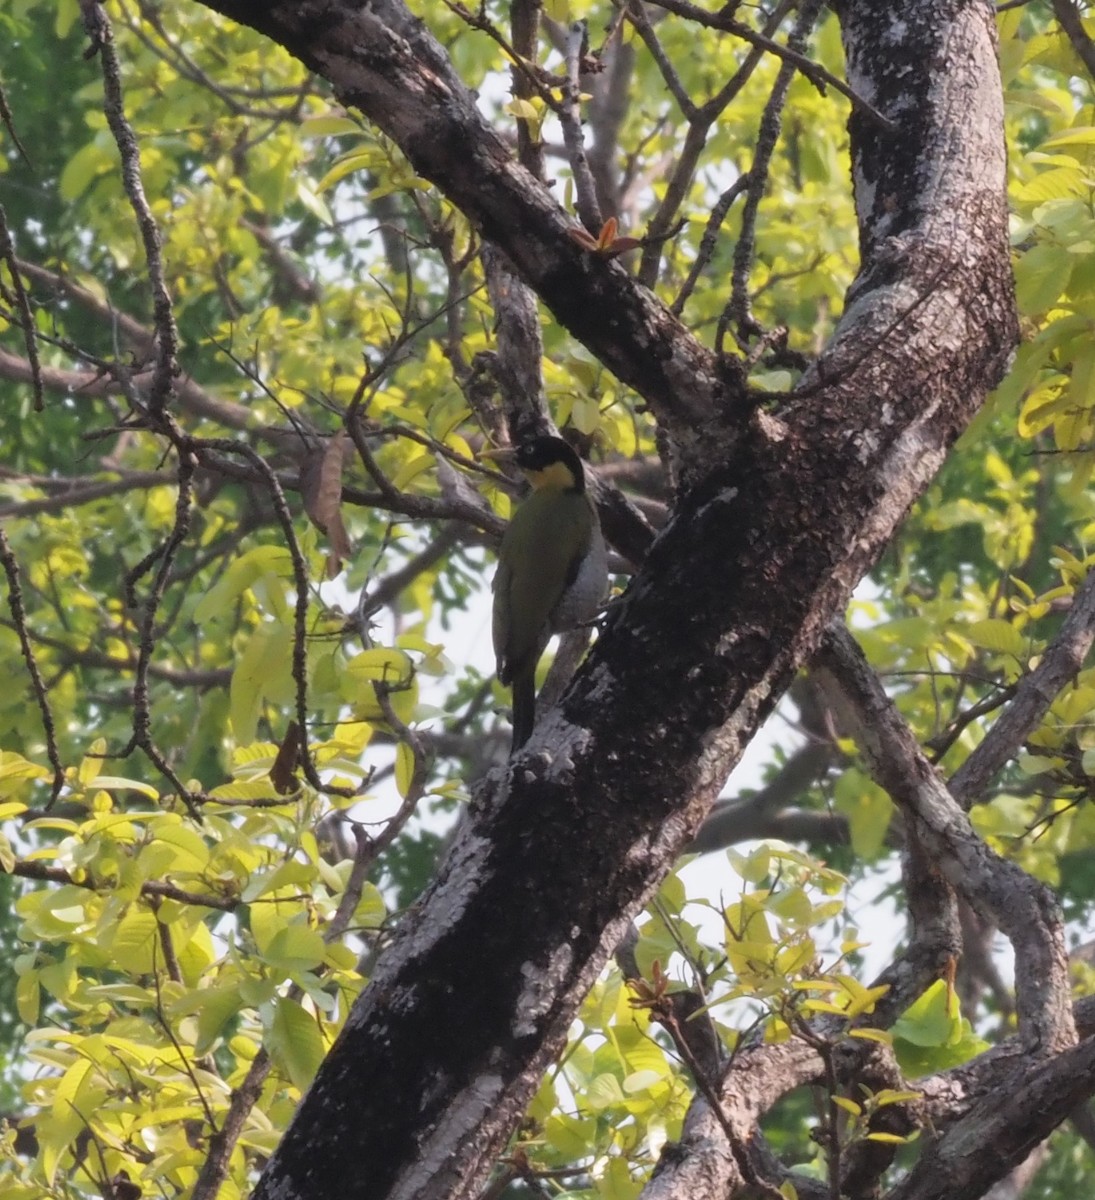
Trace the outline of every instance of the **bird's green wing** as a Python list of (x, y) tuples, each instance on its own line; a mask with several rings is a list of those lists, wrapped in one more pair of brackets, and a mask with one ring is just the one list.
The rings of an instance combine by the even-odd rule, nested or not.
[(549, 634), (549, 619), (567, 586), (573, 582), (582, 559), (590, 548), (594, 517), (586, 498), (580, 494), (538, 491), (529, 496), (512, 517), (499, 550), (499, 565), (494, 582), (493, 642), (501, 681), (506, 683), (531, 660), (533, 667)]

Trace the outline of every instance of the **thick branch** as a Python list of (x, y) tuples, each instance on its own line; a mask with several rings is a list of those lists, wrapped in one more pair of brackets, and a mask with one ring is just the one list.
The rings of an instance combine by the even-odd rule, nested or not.
[(832, 672), (852, 707), (858, 724), (857, 737), (874, 778), (908, 817), (941, 873), (978, 908), (988, 913), (1011, 941), (1016, 957), (1016, 1004), (1020, 1031), (1032, 1051), (1046, 1052), (1075, 1043), (1075, 1030), (1071, 1015), (1070, 986), (1060, 910), (1051, 892), (1011, 861), (1001, 858), (978, 837), (966, 816), (920, 748), (910, 730), (847, 630), (835, 624), (814, 665)]
[(887, 1200), (974, 1200), (983, 1195), (987, 1184), (1001, 1178), (1021, 1161), (1070, 1114), (1077, 1104), (1091, 1096), (1095, 1088), (1095, 1038), (1090, 1038), (1046, 1061), (1036, 1060), (1008, 1087), (993, 1089), (930, 1150), (898, 1186), (887, 1194)]
[(689, 848), (690, 853), (703, 853), (722, 848), (748, 838), (775, 836), (771, 830), (775, 821), (783, 831), (779, 836), (794, 840), (822, 841), (834, 843), (846, 843), (848, 839), (848, 821), (841, 815), (806, 810), (790, 813), (785, 809), (816, 783), (839, 756), (833, 745), (822, 742), (811, 742), (793, 752), (774, 779), (751, 795), (718, 801)]
[[(185, 904), (228, 912), (234, 911), (242, 903), (239, 899), (189, 891), (166, 882), (153, 880), (141, 884), (141, 895), (151, 898), (175, 900)], [(17, 861), (13, 865), (10, 874), (22, 878), (83, 887), (89, 890), (97, 890), (100, 885), (90, 877), (74, 878), (67, 870), (57, 867), (51, 867), (39, 861)]]
[[(571, 686), (516, 760), (484, 781), (435, 883), (397, 931), (258, 1185), (260, 1200), (470, 1197), (477, 1188), (564, 1040), (578, 1006), (621, 935), (698, 827), (744, 747), (927, 483), (1005, 364), (1016, 335), (1005, 214), (1002, 116), (991, 10), (980, 0), (853, 0), (840, 5), (848, 54), (861, 95), (902, 118), (900, 139), (851, 124), (865, 265), (835, 339), (806, 388), (780, 412), (734, 412), (726, 422), (713, 419), (720, 398), (735, 399), (714, 361), (623, 269), (577, 249), (559, 207), (486, 126), (440, 48), (397, 0), (277, 2), (218, 0), (214, 6), (272, 35), (330, 80), (343, 100), (361, 107), (499, 246), (566, 325), (673, 425), (689, 486)], [(923, 63), (945, 63), (930, 79)]]
[(1095, 42), (1085, 30), (1080, 10), (1072, 0), (1051, 0), (1054, 14), (1076, 53), (1083, 63), (1092, 79), (1095, 80)]

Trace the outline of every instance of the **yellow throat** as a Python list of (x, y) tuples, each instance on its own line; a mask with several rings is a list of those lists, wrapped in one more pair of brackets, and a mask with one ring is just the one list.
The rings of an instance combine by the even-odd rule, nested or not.
[(552, 463), (541, 469), (533, 469), (523, 468), (523, 472), (534, 490), (552, 490), (563, 491), (576, 488), (578, 484), (566, 463), (560, 461)]

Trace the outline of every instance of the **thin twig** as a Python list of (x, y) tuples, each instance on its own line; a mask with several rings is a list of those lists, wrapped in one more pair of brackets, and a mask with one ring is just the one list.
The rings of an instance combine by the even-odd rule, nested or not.
[[(220, 340), (210, 332), (209, 340), (244, 376), (262, 390), (282, 414), (304, 444), (308, 445), (307, 430), (296, 413), (288, 407), (265, 381), (259, 372), (236, 354), (230, 345)], [(256, 346), (254, 351), (257, 356), (258, 350)]]
[(21, 156), (28, 167), (33, 167), (28, 154), (15, 129), (13, 115), (9, 106), (6, 95), (2, 87), (0, 87), (0, 119), (7, 130)]
[(201, 812), (190, 793), (152, 738), (148, 672), (154, 649), (156, 618), (176, 555), (189, 531), (193, 493), (193, 474), (196, 463), (191, 453), (181, 453), (179, 457), (178, 484), (174, 523), (170, 532), (162, 543), (126, 575), (124, 582), (125, 592), (131, 607), (135, 607), (134, 587), (138, 579), (158, 561), (158, 565), (143, 607), (138, 636), (138, 652), (133, 689), (133, 735), (129, 745), (121, 752), (123, 758), (138, 746), (173, 785), (192, 817), (201, 822)]
[(152, 979), (156, 995), (156, 1013), (160, 1025), (178, 1055), (181, 1068), (190, 1080), (209, 1126), (215, 1131), (217, 1127), (214, 1115), (193, 1065), (172, 1029), (164, 1008), (160, 976), (155, 960), (158, 943), (162, 949), (169, 978), (175, 983), (182, 984), (183, 976), (174, 947), (169, 926), (159, 919), (159, 901), (153, 905), (159, 938), (159, 943), (153, 939)]
[(690, 122), (698, 115), (698, 106), (691, 98), (680, 77), (661, 44), (654, 30), (644, 6), (639, 0), (626, 0), (623, 6), (629, 21), (639, 35), (658, 68), (667, 87), (677, 103), (683, 116)]
[[(485, 506), (456, 499), (444, 500), (418, 494), (398, 493), (393, 497), (351, 486), (343, 486), (342, 501), (363, 508), (376, 508), (415, 520), (454, 520), (463, 522), (493, 537), (500, 537), (505, 523)], [(209, 448), (210, 442), (195, 443), (200, 452), (201, 466), (229, 479), (260, 483), (266, 483), (266, 474), (247, 465), (233, 462)], [(292, 475), (277, 475), (279, 486), (284, 490), (299, 491), (299, 473)], [(226, 441), (235, 454), (243, 453), (240, 443)]]
[[(993, 695), (984, 698), (956, 715), (942, 732), (929, 740), (926, 744), (931, 752), (929, 759), (933, 764), (938, 764), (966, 728), (981, 717), (998, 709), (1014, 697), (1017, 689), (1017, 684), (1010, 684), (1001, 688)], [(931, 676), (934, 688), (934, 671)]]
[(769, 1181), (759, 1175), (750, 1159), (748, 1145), (744, 1144), (728, 1118), (717, 1090), (693, 1052), (681, 1029), (675, 1012), (671, 1005), (664, 1003), (655, 1010), (659, 1020), (670, 1035), (679, 1054), (683, 1058), (727, 1140), (727, 1144), (743, 1180), (758, 1191), (774, 1200), (785, 1200), (784, 1193)]
[(486, 16), (485, 5), (481, 5), (479, 13), (474, 13), (458, 0), (441, 0), (445, 5), (471, 27), (485, 33), (498, 44), (514, 68), (521, 71), (527, 78), (539, 97), (554, 111), (558, 112), (560, 107), (559, 102), (542, 80), (532, 63), (524, 59), (490, 20)]
[(558, 113), (574, 182), (577, 212), (582, 223), (591, 234), (597, 235), (604, 223), (596, 193), (596, 188), (585, 150), (581, 119), (581, 100), (580, 71), (582, 58), (588, 49), (588, 27), (584, 19), (571, 22), (567, 32), (565, 56), (567, 78), (563, 88), (563, 101)]
[(125, 472), (112, 471), (111, 474), (123, 476), (119, 478), (88, 483), (71, 478), (59, 478), (15, 476), (16, 481), (57, 492), (50, 496), (0, 505), (0, 520), (11, 517), (24, 518), (42, 513), (66, 512), (76, 507), (105, 497), (138, 489), (145, 490), (164, 484), (162, 473), (153, 471)]
[(104, 82), (104, 113), (121, 157), (123, 186), (136, 219), (145, 254), (153, 300), (153, 322), (157, 337), (156, 365), (149, 395), (149, 414), (155, 422), (161, 420), (174, 390), (174, 381), (177, 374), (178, 333), (164, 271), (160, 233), (145, 194), (141, 173), (139, 144), (125, 114), (121, 83), (121, 73), (110, 24), (104, 7), (95, 0), (81, 0), (82, 15), (91, 43), (91, 51), (99, 56)]
[[(511, 63), (511, 83), (514, 99), (528, 102), (539, 92), (527, 64), (534, 64), (537, 59), (542, 7), (540, 0), (513, 0), (510, 7), (512, 47), (520, 62)], [(534, 137), (529, 120), (518, 119), (517, 126), (518, 160), (539, 180), (544, 180), (544, 159), (542, 138), (538, 134)]]
[(369, 870), (376, 857), (375, 844), (358, 822), (351, 822), (356, 845), (351, 872), (336, 910), (324, 929), (322, 935), (324, 942), (329, 945), (336, 943), (345, 933), (360, 901)]
[[(301, 101), (301, 87), (256, 90), (219, 83), (202, 70), (167, 31), (161, 18), (162, 10), (143, 0), (138, 5), (139, 17), (131, 15), (126, 6), (122, 6), (127, 28), (161, 61), (169, 65), (176, 74), (209, 91), (219, 99), (233, 115), (252, 118), (277, 124), (298, 121)], [(276, 98), (292, 99), (293, 103), (281, 108), (258, 108), (237, 98), (264, 100)], [(145, 26), (152, 28), (162, 41), (167, 53), (145, 32)]]
[(57, 801), (64, 784), (64, 772), (57, 744), (56, 730), (45, 687), (30, 642), (30, 636), (23, 602), (19, 567), (4, 530), (0, 527), (0, 558), (8, 581), (9, 607), (40, 712), (46, 741), (47, 756), (53, 769), (53, 777), (47, 810)]
[[(62, 666), (79, 666), (97, 670), (124, 672), (135, 671), (137, 661), (135, 656), (125, 658), (109, 654), (90, 646), (78, 648), (63, 639), (27, 629), (31, 642), (58, 651)], [(148, 665), (149, 676), (162, 679), (176, 687), (196, 687), (200, 688), (227, 687), (233, 670), (229, 667), (207, 668), (172, 667), (153, 662)], [(19, 630), (15, 622), (0, 619), (0, 627)]]
[(379, 581), (373, 589), (362, 596), (356, 608), (359, 618), (369, 618), (381, 608), (394, 602), (399, 596), (418, 576), (438, 562), (459, 540), (460, 532), (457, 526), (451, 522), (445, 524), (438, 535), (404, 565)]
[[(234, 912), (244, 902), (238, 898), (192, 892), (161, 880), (150, 880), (140, 885), (140, 894), (145, 897), (169, 899), (182, 903), (229, 913)], [(16, 860), (9, 873), (16, 877), (46, 882), (77, 886), (94, 891), (99, 890), (100, 884), (94, 877), (86, 874), (75, 876), (63, 868), (49, 866), (40, 861), (28, 861)]]
[(42, 412), (44, 408), (44, 389), (37, 343), (35, 323), (29, 300), (19, 271), (13, 240), (10, 233), (4, 208), (0, 204), (0, 257), (7, 265), (11, 277), (15, 306), (18, 311), (28, 359), (31, 370), (35, 412)]
[(222, 1124), (209, 1139), (206, 1156), (191, 1194), (191, 1200), (214, 1200), (227, 1173), (230, 1158), (242, 1132), (247, 1118), (261, 1096), (262, 1090), (272, 1065), (269, 1053), (265, 1047), (261, 1047), (250, 1065), (243, 1081), (233, 1092)]
[(846, 83), (800, 52), (780, 44), (730, 17), (704, 10), (687, 0), (647, 0), (647, 2), (704, 26), (730, 33), (749, 43), (762, 48), (792, 64), (824, 95), (826, 86), (831, 86), (888, 132), (895, 132), (898, 126)]
[(709, 264), (715, 252), (721, 227), (734, 201), (748, 190), (751, 178), (748, 172), (738, 177), (720, 196), (710, 213), (695, 261), (670, 310), (676, 316), (680, 316), (685, 304), (692, 293), (700, 276)]
[[(656, 281), (660, 255), (657, 239), (668, 229), (683, 203), (693, 179), (699, 159), (712, 126), (748, 82), (763, 57), (763, 50), (755, 45), (745, 57), (739, 68), (717, 93), (700, 106), (691, 105), (691, 112), (687, 112), (689, 128), (680, 154), (667, 186), (665, 195), (647, 230), (647, 237), (655, 240), (646, 242), (637, 278), (648, 286), (653, 286)], [(765, 24), (764, 35), (770, 36), (777, 32), (786, 15), (793, 8), (793, 0), (782, 0)], [(641, 4), (632, 4), (628, 13), (641, 12), (652, 41), (657, 41)]]
[(1065, 685), (1081, 668), (1095, 641), (1095, 570), (1091, 570), (1076, 593), (1070, 610), (1053, 642), (1044, 650), (1037, 665), (1016, 685), (1014, 697), (1008, 707), (949, 781), (949, 792), (967, 809), (977, 801), (997, 773), (1016, 752), (1028, 735), (1040, 722)]
[(587, 112), (588, 125), (592, 133), (592, 144), (589, 151), (590, 168), (596, 181), (602, 212), (606, 216), (624, 216), (621, 204), (621, 189), (623, 177), (618, 167), (620, 133), (630, 112), (630, 96), (637, 56), (636, 48), (621, 36), (626, 12), (620, 4), (600, 47), (592, 56), (603, 70), (594, 77), (591, 100)]
[[(726, 331), (732, 321), (736, 323), (739, 343), (744, 347), (748, 339), (763, 332), (752, 315), (748, 287), (755, 251), (755, 227), (760, 203), (767, 186), (771, 158), (777, 144), (782, 124), (782, 111), (796, 70), (794, 63), (784, 60), (761, 118), (741, 222), (741, 229), (734, 251), (731, 296), (717, 323), (715, 343), (717, 352), (721, 355)], [(822, 0), (807, 0), (802, 4), (788, 39), (789, 48), (801, 55), (822, 6)]]

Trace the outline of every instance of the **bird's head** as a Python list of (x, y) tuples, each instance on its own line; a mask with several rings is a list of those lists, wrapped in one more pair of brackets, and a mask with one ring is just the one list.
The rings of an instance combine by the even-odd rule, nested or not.
[(538, 436), (519, 443), (514, 455), (514, 460), (535, 490), (583, 491), (585, 487), (584, 473), (581, 461), (570, 445), (561, 438), (552, 436)]

